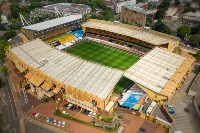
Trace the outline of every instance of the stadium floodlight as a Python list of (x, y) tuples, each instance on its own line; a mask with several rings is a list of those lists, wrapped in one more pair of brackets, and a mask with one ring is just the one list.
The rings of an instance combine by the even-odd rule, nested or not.
[(23, 27), (26, 26), (30, 25), (31, 23), (24, 18), (23, 15), (22, 15), (19, 13), (21, 21)]
[(63, 16), (63, 13), (59, 11), (58, 10), (54, 5), (55, 13), (56, 17), (58, 17), (58, 18)]

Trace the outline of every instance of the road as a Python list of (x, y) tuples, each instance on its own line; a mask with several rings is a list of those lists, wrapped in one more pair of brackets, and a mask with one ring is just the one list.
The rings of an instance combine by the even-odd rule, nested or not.
[[(196, 131), (196, 127), (194, 127), (194, 122), (191, 118), (193, 117), (192, 114), (189, 113), (189, 109), (191, 109), (192, 108), (190, 103), (191, 103), (190, 95), (189, 97), (186, 92), (190, 88), (191, 84), (192, 83), (194, 78), (195, 78), (199, 68), (195, 62), (195, 65), (193, 65), (197, 67), (193, 67), (193, 69), (187, 77), (187, 80), (182, 84), (181, 85), (181, 89), (177, 91), (175, 95), (173, 97), (169, 102), (170, 105), (172, 105), (175, 112), (172, 116), (174, 119), (174, 123), (172, 126), (172, 131), (182, 131), (182, 133), (199, 133), (197, 132)], [(197, 115), (196, 117), (198, 117)]]
[[(5, 75), (0, 72), (0, 73), (1, 78), (2, 76), (3, 86), (0, 91), (1, 93), (1, 108), (3, 123), (3, 133), (19, 133), (19, 122), (18, 115), (14, 100), (12, 94), (11, 89), (9, 85), (8, 81)], [(2, 66), (2, 61), (0, 61), (0, 66)]]
[(53, 131), (45, 128), (41, 126), (35, 124), (28, 121), (25, 121), (26, 128), (26, 132), (29, 133), (57, 133)]

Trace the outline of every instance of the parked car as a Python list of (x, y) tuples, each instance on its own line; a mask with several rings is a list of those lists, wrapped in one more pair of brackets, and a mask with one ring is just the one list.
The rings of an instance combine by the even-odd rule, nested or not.
[(65, 121), (62, 122), (62, 126), (64, 129), (65, 125)]
[(89, 118), (90, 117), (92, 116), (92, 112), (90, 111), (88, 114)]
[(54, 119), (54, 126), (56, 126), (56, 119)]
[(32, 117), (33, 117), (37, 114), (36, 113), (37, 112), (32, 113)]
[(35, 117), (36, 119), (39, 115), (39, 114), (40, 113), (35, 114), (34, 118)]
[(53, 118), (49, 118), (49, 123), (52, 124), (53, 122)]
[(73, 112), (76, 108), (76, 106), (71, 106), (71, 108), (70, 108)]
[(62, 111), (62, 113), (67, 115), (68, 113), (66, 111)]
[(71, 102), (69, 105), (68, 103), (67, 109), (70, 109), (72, 105)]
[(145, 130), (142, 126), (141, 128), (139, 128), (140, 131), (145, 132), (146, 132), (146, 128)]
[(46, 121), (47, 122), (49, 122), (49, 118), (47, 116)]
[(61, 124), (61, 121), (58, 121), (58, 126), (62, 125)]

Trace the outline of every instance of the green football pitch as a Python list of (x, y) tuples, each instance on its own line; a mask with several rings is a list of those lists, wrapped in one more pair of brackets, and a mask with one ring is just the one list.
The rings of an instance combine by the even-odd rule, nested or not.
[(84, 41), (80, 43), (67, 49), (66, 52), (82, 58), (83, 59), (102, 64), (110, 67), (115, 68), (122, 70), (126, 70), (127, 69), (136, 62), (139, 58), (139, 56), (129, 53), (119, 49), (115, 48), (102, 44), (95, 42), (88, 41)]

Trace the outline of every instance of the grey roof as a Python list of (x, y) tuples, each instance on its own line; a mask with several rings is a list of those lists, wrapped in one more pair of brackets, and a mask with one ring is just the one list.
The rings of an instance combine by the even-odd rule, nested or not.
[(132, 4), (131, 2), (128, 2), (124, 4), (124, 8), (125, 7), (132, 10), (139, 12), (140, 12), (147, 15), (148, 14), (153, 14), (157, 12), (157, 10), (146, 10), (140, 7), (141, 5), (142, 7), (145, 3)]
[(64, 24), (70, 22), (77, 20), (82, 18), (82, 15), (69, 15), (71, 16), (62, 17), (46, 21), (39, 23), (38, 23), (24, 27), (23, 28), (23, 29), (27, 29), (36, 31), (40, 31), (51, 28)]

